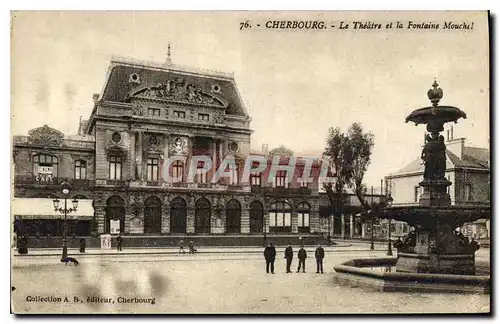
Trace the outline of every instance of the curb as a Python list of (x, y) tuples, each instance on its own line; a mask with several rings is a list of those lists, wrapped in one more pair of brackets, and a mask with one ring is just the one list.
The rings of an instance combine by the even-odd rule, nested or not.
[[(120, 253), (116, 252), (106, 253), (83, 253), (73, 254), (69, 253), (68, 255), (91, 256), (115, 256), (138, 255), (180, 255), (178, 252), (170, 251), (164, 252), (126, 252)], [(230, 251), (226, 252), (218, 251), (200, 251), (193, 254), (186, 253), (181, 255), (208, 254), (261, 254), (261, 251)], [(58, 252), (59, 253), (33, 254), (20, 255), (18, 254), (12, 256), (14, 257), (32, 257), (55, 256), (59, 256), (62, 254)], [(354, 250), (344, 249), (346, 250), (324, 251), (327, 252), (383, 252), (386, 250), (380, 250), (376, 249), (374, 250), (367, 249), (359, 250)]]

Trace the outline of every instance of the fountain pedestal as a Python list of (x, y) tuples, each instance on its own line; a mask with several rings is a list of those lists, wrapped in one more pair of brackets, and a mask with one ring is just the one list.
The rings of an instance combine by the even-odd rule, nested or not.
[[(449, 227), (446, 234), (441, 232), (441, 234), (425, 230), (416, 233), (416, 244), (413, 249), (406, 252), (399, 251), (396, 266), (396, 271), (400, 272), (421, 273), (450, 274), (475, 275), (475, 260), (474, 251), (459, 241), (459, 238)], [(446, 247), (446, 250), (439, 251), (437, 244), (441, 247)], [(443, 240), (443, 233), (445, 236)]]
[(445, 206), (451, 206), (451, 200), (449, 194), (447, 193), (447, 189), (452, 183), (445, 179), (432, 181), (425, 180), (419, 183), (420, 186), (423, 187), (423, 192), (419, 198), (419, 205), (428, 207), (432, 206), (436, 207)]

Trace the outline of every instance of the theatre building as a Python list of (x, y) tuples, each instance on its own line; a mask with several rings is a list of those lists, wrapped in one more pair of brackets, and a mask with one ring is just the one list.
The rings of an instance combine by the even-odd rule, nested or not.
[[(23, 230), (35, 237), (61, 236), (63, 214), (54, 211), (52, 201), (56, 198), (62, 199), (61, 182), (66, 181), (71, 184), (68, 205), (75, 197), (79, 202), (77, 211), (68, 214), (68, 236), (86, 236), (120, 232), (125, 237), (148, 238), (152, 242), (160, 242), (162, 238), (188, 235), (249, 237), (265, 233), (295, 237), (320, 237), (318, 180), (319, 166), (317, 161), (313, 163), (311, 173), (314, 178), (312, 182), (300, 182), (305, 163), (301, 158), (293, 159), (293, 153), (283, 147), (259, 154), (266, 159), (267, 167), (263, 172), (253, 173), (246, 179), (242, 178), (245, 160), (250, 154), (250, 118), (244, 105), (232, 74), (191, 69), (172, 65), (169, 58), (165, 64), (148, 63), (126, 59), (112, 59), (102, 92), (93, 96), (94, 102), (89, 119), (81, 120), (77, 134), (68, 136), (46, 125), (31, 130), (28, 135), (14, 136), (13, 150), (14, 172), (14, 197), (12, 210)], [(190, 177), (189, 164), (196, 156), (208, 156), (212, 163), (207, 173), (198, 173)], [(221, 163), (229, 157), (237, 163), (215, 184), (211, 180)], [(295, 165), (294, 171), (281, 169), (268, 181), (271, 165), (276, 156), (282, 165)], [(205, 162), (197, 162), (195, 168), (206, 169)]]

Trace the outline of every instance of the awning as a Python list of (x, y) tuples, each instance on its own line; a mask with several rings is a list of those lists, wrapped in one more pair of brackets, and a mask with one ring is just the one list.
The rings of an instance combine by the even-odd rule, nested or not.
[[(14, 198), (11, 203), (11, 215), (18, 216), (24, 219), (64, 219), (64, 214), (54, 210), (53, 203), (53, 199), (43, 198)], [(94, 211), (91, 199), (78, 199), (78, 207), (76, 212), (67, 213), (67, 219), (93, 219)], [(72, 207), (71, 199), (68, 199), (67, 204), (68, 209)], [(64, 206), (64, 199), (60, 199), (60, 205)]]

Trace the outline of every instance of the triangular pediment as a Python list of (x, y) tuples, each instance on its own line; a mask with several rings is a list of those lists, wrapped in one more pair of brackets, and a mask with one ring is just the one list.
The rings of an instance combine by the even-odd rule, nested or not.
[(211, 94), (204, 92), (200, 88), (193, 84), (187, 84), (184, 80), (181, 79), (177, 80), (170, 80), (165, 83), (160, 83), (153, 85), (139, 87), (129, 92), (127, 101), (130, 101), (134, 99), (142, 99), (157, 100), (190, 104), (214, 106), (223, 108), (227, 108), (227, 103), (221, 99)]

